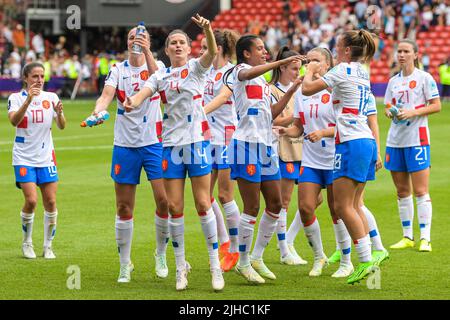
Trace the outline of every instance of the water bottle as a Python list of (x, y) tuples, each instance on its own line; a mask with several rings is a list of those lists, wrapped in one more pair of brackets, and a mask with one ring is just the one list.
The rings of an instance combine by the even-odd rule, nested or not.
[(397, 117), (397, 116), (399, 112), (402, 107), (402, 104), (398, 103), (397, 106), (391, 106), (389, 109), (390, 112), (393, 116), (393, 122), (396, 124), (402, 124), (408, 121), (406, 120), (399, 120)]
[[(136, 30), (135, 38), (136, 38), (141, 34), (146, 32), (145, 24), (142, 20), (137, 27)], [(139, 54), (141, 54), (143, 51), (141, 46), (136, 44), (133, 44), (132, 47), (132, 53)]]
[(98, 113), (97, 116), (93, 115), (90, 116), (80, 124), (81, 127), (91, 127), (97, 125), (98, 125), (109, 119), (110, 116), (108, 112), (106, 110)]

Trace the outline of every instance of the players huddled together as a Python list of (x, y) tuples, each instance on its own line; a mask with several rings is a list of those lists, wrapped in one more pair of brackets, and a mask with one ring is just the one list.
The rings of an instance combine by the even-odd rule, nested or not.
[[(208, 253), (212, 287), (217, 292), (225, 287), (223, 273), (234, 270), (250, 283), (262, 284), (277, 277), (263, 261), (264, 251), (275, 233), (282, 264), (293, 266), (306, 264), (294, 247), (295, 236), (302, 228), (315, 255), (309, 276), (320, 276), (327, 265), (339, 262), (339, 267), (332, 277), (346, 279), (349, 284), (359, 282), (377, 269), (390, 256), (382, 243), (375, 217), (363, 203), (366, 182), (375, 180), (375, 172), (382, 168), (376, 103), (370, 87), (370, 79), (364, 65), (372, 59), (375, 49), (373, 35), (365, 30), (343, 32), (338, 38), (335, 59), (329, 50), (317, 47), (302, 56), (286, 47), (281, 48), (275, 61), (268, 63), (264, 42), (256, 35), (239, 35), (230, 30), (212, 30), (209, 20), (197, 15), (191, 19), (205, 32), (200, 57), (190, 59), (191, 41), (186, 33), (178, 29), (171, 32), (165, 41), (165, 51), (170, 60), (170, 67), (154, 59), (151, 52), (150, 35), (135, 28), (128, 33), (128, 59), (112, 67), (92, 113), (94, 117), (105, 111), (117, 96), (111, 175), (115, 185), (116, 203), (115, 231), (120, 263), (118, 282), (130, 282), (134, 267), (131, 261), (131, 249), (136, 188), (144, 168), (153, 191), (156, 208), (154, 219), (156, 236), (155, 273), (159, 278), (167, 278), (169, 270), (166, 259), (167, 244), (171, 242), (175, 254), (176, 290), (186, 290), (191, 266), (185, 259), (184, 190), (186, 175), (190, 178), (192, 193)], [(390, 79), (385, 96), (385, 115), (392, 121), (387, 140), (384, 165), (391, 173), (398, 197), (398, 208), (404, 237), (390, 249), (414, 248), (413, 230), (414, 208), (412, 193), (416, 198), (420, 235), (419, 252), (430, 252), (432, 207), (428, 189), (430, 166), (430, 139), (427, 116), (441, 109), (437, 85), (431, 75), (417, 68), (418, 45), (410, 40), (400, 40), (397, 48), (401, 72)], [(56, 194), (58, 177), (51, 130), (54, 119), (59, 129), (65, 129), (65, 120), (62, 103), (54, 93), (44, 91), (44, 65), (32, 62), (23, 68), (24, 89), (8, 98), (8, 116), (16, 131), (13, 149), (13, 164), (17, 187), (23, 191), (24, 204), (20, 213), (23, 233), (23, 256), (36, 259), (32, 239), (34, 212), (37, 201), (37, 186), (41, 189), (45, 212), (43, 256), (47, 259), (56, 258), (52, 246), (57, 221)], [(314, 212), (323, 201), (322, 189), (326, 189), (328, 205), (336, 238), (336, 250), (329, 258), (324, 253), (319, 222)], [(287, 229), (287, 214), (295, 184), (298, 185), (298, 209)], [(254, 233), (260, 208), (260, 194), (265, 200), (265, 208), (259, 220), (255, 242)], [(360, 264), (354, 267), (351, 261), (352, 241)], [(236, 203), (235, 180), (243, 203), (241, 210)], [(300, 67), (307, 65), (304, 77), (299, 76)], [(213, 196), (216, 183), (218, 187), (218, 202)], [(270, 72), (271, 82), (265, 79)]]

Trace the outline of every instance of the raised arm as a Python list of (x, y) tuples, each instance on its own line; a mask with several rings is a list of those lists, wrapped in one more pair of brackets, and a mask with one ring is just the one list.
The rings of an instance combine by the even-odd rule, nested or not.
[(156, 72), (158, 70), (158, 66), (155, 60), (151, 51), (151, 42), (149, 34), (145, 32), (139, 35), (139, 36), (135, 38), (134, 43), (141, 46), (143, 49), (143, 53), (145, 57), (146, 62), (149, 73), (149, 76)]
[(306, 74), (305, 75), (303, 80), (302, 89), (302, 94), (306, 96), (310, 96), (323, 90), (327, 88), (328, 86), (323, 79), (319, 78), (314, 79), (314, 75), (318, 75), (317, 74), (320, 68), (320, 64), (318, 62), (312, 61), (307, 66)]
[(10, 121), (13, 126), (15, 127), (20, 123), (21, 123), (26, 113), (28, 107), (32, 101), (34, 97), (39, 95), (40, 91), (39, 84), (36, 83), (31, 85), (27, 93), (27, 98), (21, 107), (15, 112), (10, 112), (8, 115)]
[(66, 125), (66, 120), (63, 111), (63, 105), (61, 101), (57, 101), (59, 102), (56, 104), (53, 102), (52, 101), (53, 108), (57, 116), (55, 118), (57, 126), (60, 130), (62, 130), (64, 129)]
[(269, 71), (284, 65), (292, 63), (302, 62), (303, 56), (297, 55), (299, 56), (292, 56), (287, 58), (262, 65), (257, 66), (239, 71), (238, 78), (240, 81), (249, 80), (253, 79), (262, 75)]
[(209, 68), (212, 64), (214, 58), (217, 53), (217, 46), (211, 25), (209, 20), (203, 17), (196, 13), (196, 16), (191, 18), (193, 22), (195, 22), (199, 27), (203, 29), (203, 31), (206, 37), (207, 47), (208, 48), (200, 58), (199, 63), (205, 68)]
[(208, 114), (215, 111), (216, 110), (228, 101), (232, 94), (232, 92), (228, 87), (224, 85), (221, 89), (218, 95), (211, 101), (207, 104), (205, 105), (204, 110), (206, 114)]
[(274, 120), (281, 112), (282, 112), (289, 101), (292, 97), (293, 95), (298, 89), (302, 83), (302, 77), (301, 79), (300, 77), (296, 79), (292, 85), (286, 92), (280, 100), (276, 103), (271, 105), (272, 116)]

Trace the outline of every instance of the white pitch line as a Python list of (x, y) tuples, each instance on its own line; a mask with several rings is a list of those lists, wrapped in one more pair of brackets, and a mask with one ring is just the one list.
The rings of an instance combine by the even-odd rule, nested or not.
[[(63, 147), (55, 148), (55, 152), (57, 153), (60, 151), (82, 151), (87, 150), (85, 151), (92, 150), (105, 150), (109, 149), (111, 150), (113, 149), (113, 145), (109, 145), (89, 146), (81, 146), (67, 147)], [(10, 153), (13, 151), (11, 150), (4, 150), (0, 149), (0, 153)]]
[[(53, 137), (53, 141), (59, 141), (83, 139), (90, 138), (95, 139), (93, 138), (101, 137), (105, 137), (110, 136), (113, 138), (112, 134), (98, 134), (96, 135), (83, 135), (69, 136)], [(11, 145), (15, 142), (12, 140), (10, 141), (0, 141), (0, 145)]]

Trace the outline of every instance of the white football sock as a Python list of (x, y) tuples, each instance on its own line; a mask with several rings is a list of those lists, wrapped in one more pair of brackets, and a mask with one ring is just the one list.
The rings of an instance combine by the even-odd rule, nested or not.
[(350, 265), (351, 261), (351, 238), (342, 219), (338, 219), (338, 220), (333, 221), (333, 226), (337, 243), (338, 243), (338, 248), (341, 252), (341, 259), (340, 264)]
[(361, 239), (355, 240), (354, 239), (355, 249), (358, 255), (359, 262), (362, 263), (371, 261), (372, 257), (371, 256), (371, 248), (370, 239), (369, 235), (367, 235)]
[(313, 250), (314, 254), (314, 260), (318, 260), (324, 257), (323, 247), (322, 243), (320, 227), (317, 217), (314, 215), (313, 219), (307, 223), (304, 223), (304, 232), (307, 238), (309, 243)]
[(276, 228), (277, 238), (281, 257), (285, 257), (289, 252), (289, 250), (287, 246), (286, 237), (287, 212), (285, 208), (282, 208), (280, 212), (279, 217)]
[(416, 197), (417, 209), (418, 217), (420, 228), (420, 238), (431, 242), (430, 234), (431, 230), (432, 214), (432, 206), (431, 199), (428, 193), (420, 197)]
[(169, 215), (163, 216), (157, 211), (155, 213), (155, 226), (156, 232), (157, 254), (159, 255), (166, 254), (167, 246), (169, 239), (170, 234), (169, 229)]
[(265, 210), (260, 220), (257, 237), (254, 248), (252, 254), (252, 259), (261, 259), (263, 255), (265, 247), (267, 246), (271, 239), (276, 228), (278, 219), (279, 217), (279, 213), (277, 214)]
[(118, 248), (119, 256), (121, 265), (129, 264), (131, 260), (130, 257), (131, 253), (131, 249), (133, 230), (134, 223), (133, 222), (133, 217), (127, 220), (123, 220), (118, 216), (116, 216), (115, 226), (116, 234), (116, 241)]
[(230, 247), (229, 252), (232, 253), (238, 252), (239, 241), (238, 236), (238, 232), (240, 217), (240, 212), (235, 200), (230, 201), (230, 202), (223, 204), (224, 212), (225, 210), (226, 220), (227, 226), (228, 226), (230, 242)]
[(413, 239), (413, 229), (414, 211), (414, 207), (413, 198), (411, 194), (409, 197), (403, 198), (399, 198), (398, 201), (398, 206), (400, 218), (402, 224), (403, 232), (403, 236), (408, 238)]
[(372, 245), (373, 250), (381, 251), (385, 250), (385, 249), (382, 243), (381, 238), (376, 221), (375, 217), (374, 216), (368, 208), (364, 205), (361, 208), (364, 213), (366, 218), (368, 222), (369, 230), (369, 234)]
[(186, 268), (185, 253), (184, 246), (184, 217), (183, 213), (178, 215), (169, 215), (169, 223), (170, 239), (171, 237), (175, 256), (176, 268), (178, 270)]
[(303, 228), (303, 224), (301, 220), (301, 217), (298, 209), (295, 214), (294, 218), (286, 234), (287, 244), (292, 245), (294, 244), (294, 241), (299, 231)]
[(44, 247), (51, 247), (53, 239), (54, 239), (56, 232), (57, 218), (58, 212), (57, 210), (54, 212), (50, 212), (44, 211)]
[(213, 269), (220, 268), (220, 264), (218, 252), (218, 246), (217, 231), (216, 218), (212, 208), (210, 208), (205, 212), (198, 212), (199, 218), (200, 216), (201, 225), (205, 238), (207, 245), (210, 263), (210, 268)]
[(211, 201), (212, 209), (214, 213), (216, 221), (217, 227), (217, 233), (218, 239), (221, 245), (222, 244), (227, 242), (230, 240), (226, 229), (225, 223), (222, 212), (220, 206), (217, 201), (213, 198), (211, 198)]
[(256, 217), (251, 216), (244, 213), (241, 214), (240, 221), (238, 230), (239, 246), (239, 262), (238, 262), (240, 266), (245, 266), (250, 264), (249, 253), (251, 249), (253, 237), (254, 229), (256, 222)]
[(23, 235), (23, 242), (25, 243), (32, 243), (32, 235), (34, 219), (35, 214), (34, 213), (24, 213), (22, 210), (21, 214), (21, 218)]

